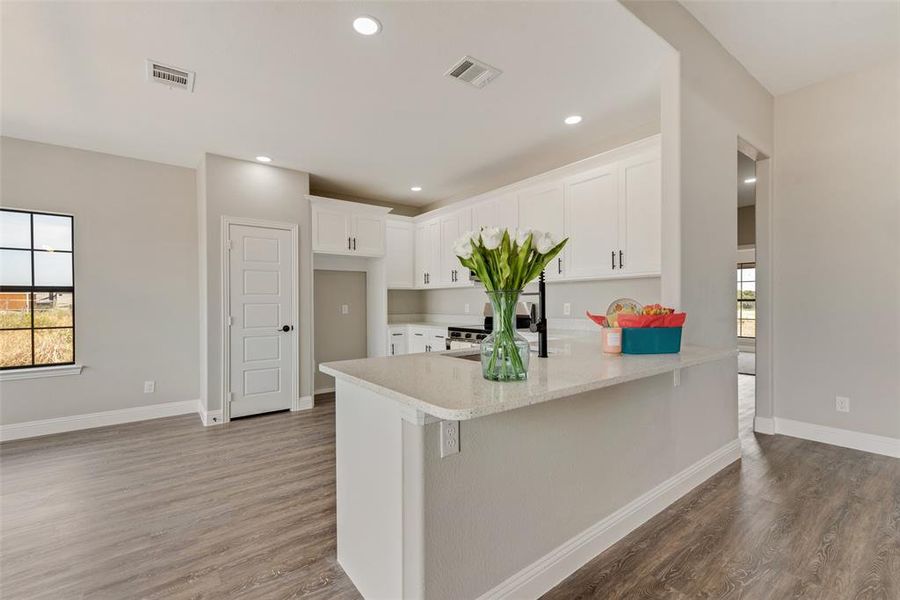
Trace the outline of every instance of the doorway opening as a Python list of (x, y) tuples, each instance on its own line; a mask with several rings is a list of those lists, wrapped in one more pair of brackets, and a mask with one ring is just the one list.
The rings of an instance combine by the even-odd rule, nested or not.
[(335, 270), (315, 269), (314, 274), (314, 352), (316, 365), (314, 394), (317, 396), (334, 392), (334, 381), (332, 377), (319, 371), (318, 365), (323, 362), (364, 358), (368, 356), (367, 293), (367, 273), (363, 271)]
[(739, 151), (737, 157), (738, 190), (737, 195), (736, 312), (736, 330), (738, 353), (738, 407), (739, 423), (741, 432), (752, 431), (755, 417), (756, 385), (757, 281), (756, 256), (756, 163), (754, 159)]

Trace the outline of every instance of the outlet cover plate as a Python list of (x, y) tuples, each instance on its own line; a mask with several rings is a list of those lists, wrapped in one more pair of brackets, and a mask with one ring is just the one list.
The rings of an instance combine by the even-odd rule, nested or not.
[(441, 421), (440, 424), (441, 429), (440, 432), (441, 458), (454, 454), (459, 453), (459, 421)]
[(835, 407), (836, 411), (841, 412), (850, 413), (850, 397), (835, 396)]

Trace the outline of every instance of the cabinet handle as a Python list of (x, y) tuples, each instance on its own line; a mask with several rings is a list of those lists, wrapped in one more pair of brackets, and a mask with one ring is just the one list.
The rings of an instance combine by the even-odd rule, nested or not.
[(560, 258), (558, 258), (558, 274), (561, 274), (562, 272), (562, 259)]
[(395, 353), (395, 347), (393, 343), (391, 345), (391, 355), (394, 355)]
[(619, 268), (622, 269), (623, 267), (623, 251), (619, 250)]
[(611, 253), (611, 268), (614, 270), (616, 268), (615, 255), (615, 251), (614, 249)]
[(357, 241), (355, 237), (353, 239), (353, 250), (355, 251), (357, 248)]
[(351, 237), (348, 237), (348, 250), (352, 250), (351, 241)]

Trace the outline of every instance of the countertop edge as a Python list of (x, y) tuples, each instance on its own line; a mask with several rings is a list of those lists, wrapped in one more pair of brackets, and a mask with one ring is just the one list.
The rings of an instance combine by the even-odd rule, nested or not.
[[(442, 420), (453, 420), (458, 421), (469, 420), (572, 396), (629, 382), (725, 359), (739, 354), (737, 349), (713, 350), (709, 355), (688, 360), (678, 365), (653, 367), (640, 372), (609, 379), (601, 380), (551, 391), (531, 397), (528, 403), (511, 406), (500, 404), (482, 408), (458, 410), (447, 409), (407, 395), (392, 389), (349, 374), (334, 368), (325, 363), (319, 365), (320, 371), (337, 379), (341, 379), (395, 400), (409, 407)], [(436, 354), (435, 359), (449, 359), (458, 360), (450, 356)]]

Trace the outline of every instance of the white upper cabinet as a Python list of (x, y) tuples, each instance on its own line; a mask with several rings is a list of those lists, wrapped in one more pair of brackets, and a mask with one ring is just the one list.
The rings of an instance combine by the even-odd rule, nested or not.
[(415, 287), (415, 229), (412, 221), (388, 218), (386, 222), (386, 247), (385, 251), (387, 284), (389, 289), (406, 289)]
[(622, 253), (619, 268), (624, 274), (658, 274), (661, 269), (661, 165), (658, 152), (654, 152), (621, 162), (619, 174), (620, 197), (622, 202), (622, 223), (619, 244)]
[(345, 254), (352, 251), (352, 237), (350, 231), (351, 225), (349, 213), (343, 210), (334, 210), (324, 206), (312, 205), (312, 244), (315, 252)]
[(567, 276), (577, 278), (602, 277), (614, 274), (617, 266), (619, 247), (619, 193), (618, 170), (614, 164), (571, 179), (565, 185), (565, 204), (566, 234), (570, 239), (566, 247), (567, 261), (565, 267)]
[(330, 254), (353, 255), (367, 257), (379, 257), (385, 255), (385, 218), (390, 209), (372, 205), (308, 196), (311, 203), (312, 241), (313, 251), (317, 253)]
[(509, 193), (490, 198), (475, 204), (472, 208), (472, 230), (477, 231), (484, 227), (495, 227), (513, 229), (518, 228), (518, 200), (515, 193)]
[(440, 219), (435, 219), (415, 225), (415, 286), (419, 288), (435, 287), (438, 281), (440, 254)]
[(455, 241), (463, 234), (471, 229), (471, 213), (468, 208), (445, 215), (440, 218), (440, 254), (439, 271), (435, 279), (435, 283), (444, 287), (471, 286), (468, 273), (460, 263), (453, 250)]
[[(518, 195), (518, 227), (524, 229), (533, 229), (552, 233), (561, 239), (566, 236), (564, 210), (564, 189), (562, 183), (557, 182), (534, 187), (521, 191)], [(566, 276), (565, 269), (566, 250), (564, 249), (553, 262), (547, 266), (545, 272), (548, 280), (561, 279)]]

